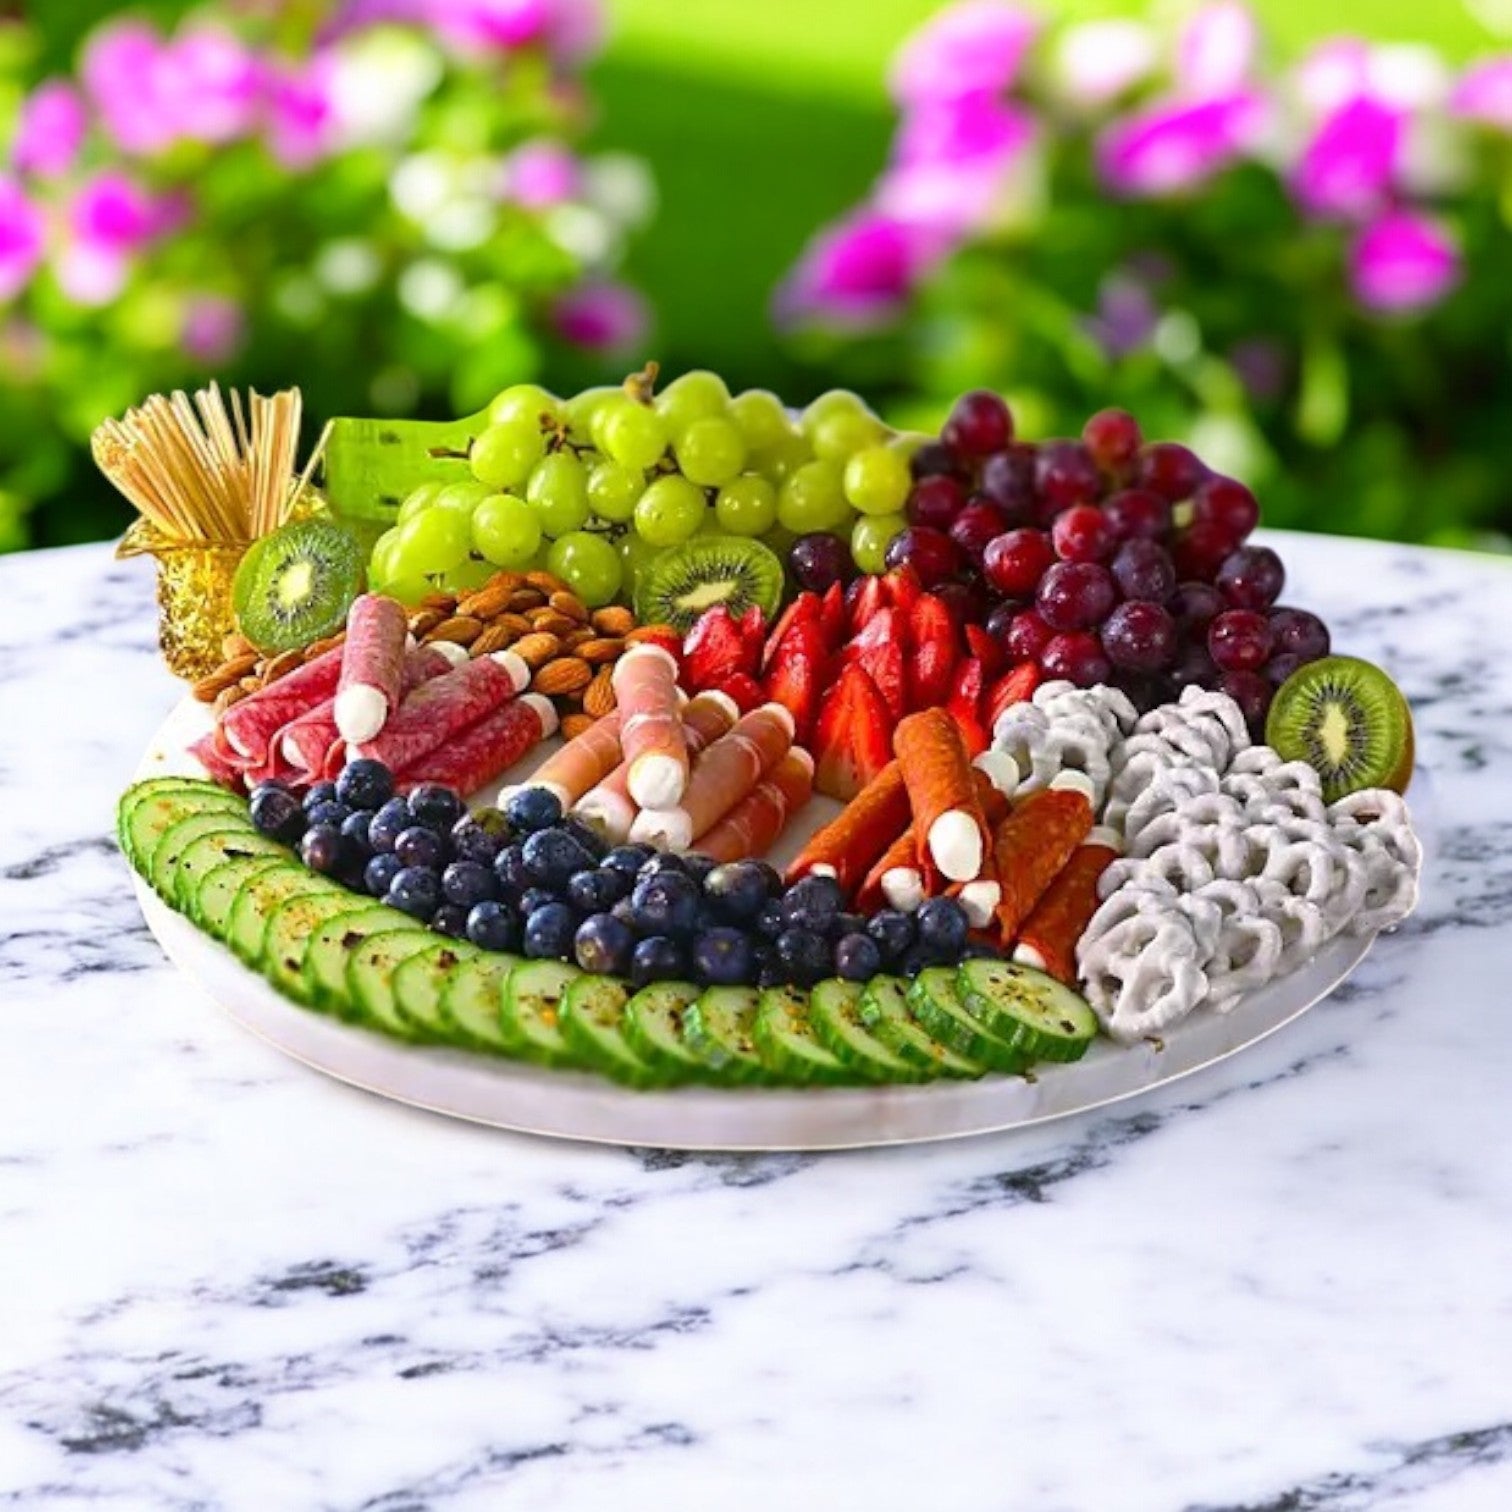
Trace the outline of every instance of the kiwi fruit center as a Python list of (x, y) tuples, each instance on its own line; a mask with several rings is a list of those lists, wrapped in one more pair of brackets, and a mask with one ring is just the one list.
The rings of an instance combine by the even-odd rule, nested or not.
[(756, 604), (770, 621), (780, 607), (784, 570), (777, 556), (760, 542), (744, 537), (698, 537), (651, 558), (638, 575), (635, 592), (635, 612), (642, 623), (667, 623), (686, 634), (702, 613), (722, 603), (737, 617)]
[(233, 608), (242, 631), (259, 650), (275, 652), (298, 648), (332, 633), (344, 623), (350, 604), (362, 587), (363, 553), (353, 534), (329, 520), (314, 519), (287, 524), (253, 544), (239, 566), (233, 584)]

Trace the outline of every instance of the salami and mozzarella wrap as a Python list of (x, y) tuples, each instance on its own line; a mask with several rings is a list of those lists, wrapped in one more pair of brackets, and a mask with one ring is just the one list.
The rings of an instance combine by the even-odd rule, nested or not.
[(399, 704), (404, 694), (405, 658), (408, 635), (406, 610), (397, 600), (371, 592), (355, 599), (348, 613), (347, 630), (338, 684), (334, 699), (334, 721), (342, 741), (356, 746), (375, 738)]
[(631, 647), (616, 664), (611, 678), (620, 720), (621, 745), (628, 770), (629, 795), (640, 808), (667, 809), (681, 803), (690, 777), (690, 762), (680, 709), (677, 660), (666, 649), (648, 643)]
[(623, 761), (619, 731), (620, 713), (615, 709), (549, 756), (530, 779), (531, 785), (545, 788), (555, 794), (566, 810), (612, 773)]
[(694, 848), (719, 863), (763, 855), (773, 844), (793, 815), (806, 804), (812, 793), (814, 761), (802, 747), (791, 747), (761, 782), (712, 827), (694, 840)]
[(911, 816), (907, 789), (898, 763), (894, 761), (882, 769), (833, 821), (814, 834), (788, 868), (784, 880), (790, 884), (810, 873), (833, 876), (849, 898), (902, 829), (909, 825)]
[(856, 911), (867, 914), (889, 907), (908, 912), (916, 910), (927, 895), (924, 870), (921, 865), (913, 829), (910, 824), (873, 864), (854, 895), (853, 904)]
[(220, 725), (230, 749), (254, 766), (265, 762), (276, 734), (292, 720), (332, 696), (339, 681), (343, 655), (342, 648), (336, 647), (231, 705), (221, 716)]
[(1076, 946), (1099, 905), (1098, 884), (1104, 872), (1120, 854), (1122, 848), (1116, 831), (1105, 827), (1094, 828), (1052, 882), (1023, 925), (1013, 952), (1014, 961), (1039, 969), (1072, 987), (1077, 983)]
[(558, 719), (550, 700), (538, 694), (526, 694), (509, 700), (394, 775), (396, 788), (405, 793), (422, 784), (433, 783), (448, 787), (465, 797), (479, 790), (528, 753), (542, 739), (556, 732)]
[(895, 733), (894, 744), (908, 793), (920, 855), (927, 856), (949, 881), (974, 881), (982, 874), (991, 840), (983, 815), (971, 761), (959, 727), (946, 709), (931, 708), (904, 718)]
[(234, 753), (227, 750), (219, 738), (220, 733), (218, 728), (191, 744), (188, 751), (199, 763), (213, 781), (238, 792), (244, 788), (244, 764)]
[(1015, 939), (1045, 892), (1093, 827), (1092, 782), (1081, 772), (1068, 770), (1058, 774), (1047, 788), (1031, 793), (1016, 804), (997, 829), (994, 838), (994, 856), (1001, 897), (997, 911), (998, 931), (1005, 946)]
[(630, 840), (675, 850), (686, 850), (697, 835), (705, 832), (753, 790), (791, 748), (796, 726), (792, 715), (782, 704), (768, 703), (742, 716), (728, 732), (711, 743), (697, 758), (681, 803), (672, 809), (642, 808), (631, 827)]

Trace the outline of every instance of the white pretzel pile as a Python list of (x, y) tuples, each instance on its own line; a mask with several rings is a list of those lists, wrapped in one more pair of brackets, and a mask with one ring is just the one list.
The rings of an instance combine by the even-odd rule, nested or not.
[(1024, 795), (1047, 787), (1059, 772), (1070, 769), (1084, 773), (1094, 785), (1093, 809), (1102, 808), (1110, 777), (1113, 750), (1136, 725), (1137, 711), (1124, 693), (1105, 684), (1084, 690), (1065, 680), (1043, 683), (1029, 700), (1011, 706), (1000, 716), (994, 730), (994, 755), (1001, 752), (1013, 760), (1018, 772), (1017, 793)]

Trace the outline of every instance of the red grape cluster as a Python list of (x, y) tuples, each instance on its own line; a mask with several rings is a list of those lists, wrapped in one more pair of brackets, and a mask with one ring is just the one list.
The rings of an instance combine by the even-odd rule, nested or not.
[(1269, 547), (1245, 544), (1260, 515), (1254, 494), (1239, 481), (1213, 473), (1185, 445), (1145, 442), (1133, 416), (1112, 408), (1089, 418), (1079, 440), (1016, 441), (1010, 409), (997, 394), (976, 390), (957, 400), (938, 441), (923, 445), (912, 459), (913, 485), (907, 505), (909, 524), (888, 546), (888, 567), (909, 563), (923, 582), (967, 614), (981, 615), (1013, 659), (1036, 661), (1047, 676), (1086, 685), (1114, 682), (1144, 709), (1174, 697), (1188, 684), (1220, 689), (1237, 700), (1253, 728), (1261, 728), (1275, 688), (1299, 666), (1327, 654), (1330, 634), (1316, 615), (1276, 605), (1286, 578), (1281, 560)]

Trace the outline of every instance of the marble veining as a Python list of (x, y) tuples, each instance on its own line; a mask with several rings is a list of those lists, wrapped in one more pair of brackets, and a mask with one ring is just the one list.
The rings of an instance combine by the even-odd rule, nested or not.
[(1503, 562), (1321, 538), (1286, 538), (1294, 598), (1324, 612), (1341, 647), (1385, 662), (1413, 698), (1436, 823), (1421, 912), (1324, 1005), (1239, 1057), (1128, 1105), (1008, 1136), (894, 1151), (750, 1158), (572, 1147), (478, 1130), (386, 1104), (305, 1072), (238, 1029), (167, 965), (141, 920), (111, 838), (113, 802), (177, 689), (154, 655), (151, 567), (87, 547), (0, 562), (0, 1506), (48, 1509), (465, 1509), (862, 1507), (1054, 1512), (1481, 1512), (1512, 1507), (1512, 1023), (1505, 982), (1512, 969), (1512, 568)]

